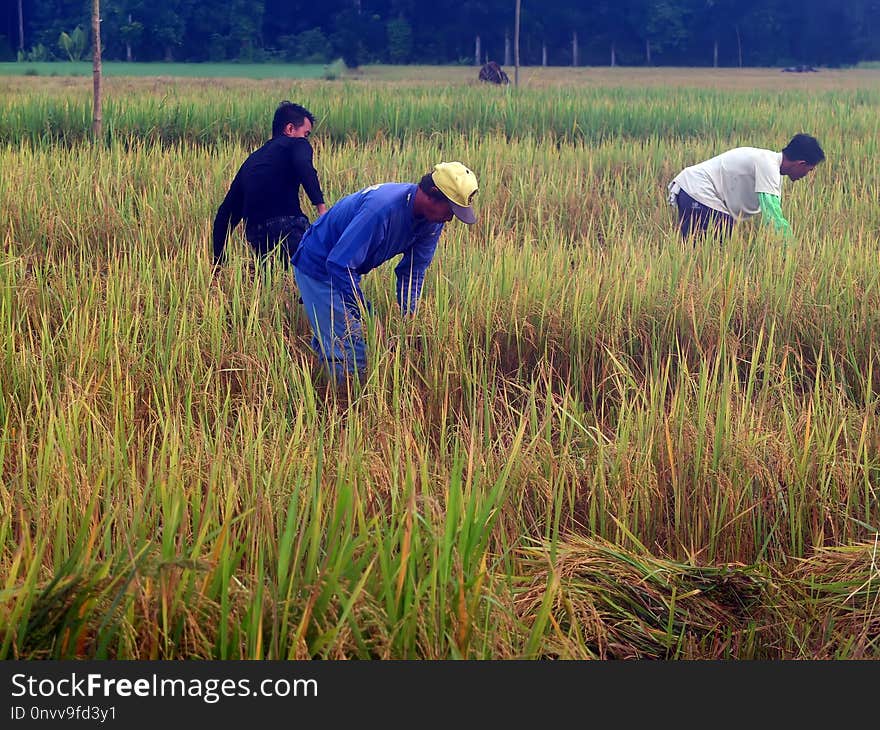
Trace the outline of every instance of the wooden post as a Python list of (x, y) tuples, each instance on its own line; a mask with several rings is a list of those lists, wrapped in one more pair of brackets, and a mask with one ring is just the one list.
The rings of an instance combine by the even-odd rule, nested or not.
[(475, 40), (475, 63), (476, 67), (481, 65), (480, 58), (481, 60), (481, 40), (480, 35), (476, 35)]
[(102, 139), (102, 107), (101, 84), (101, 51), (100, 28), (100, 0), (93, 0), (92, 15), (93, 48), (93, 136), (96, 142)]
[(18, 19), (19, 41), (19, 50), (24, 51), (24, 37), (23, 14), (23, 0), (18, 0)]
[(520, 28), (521, 6), (521, 0), (516, 0), (515, 11), (515, 22), (514, 45), (515, 68), (514, 81), (515, 87), (518, 87), (519, 70), (520, 60)]
[(740, 33), (739, 27), (740, 26), (736, 25), (736, 31), (738, 50), (738, 54), (739, 66), (741, 69), (743, 65), (742, 54), (742, 49)]

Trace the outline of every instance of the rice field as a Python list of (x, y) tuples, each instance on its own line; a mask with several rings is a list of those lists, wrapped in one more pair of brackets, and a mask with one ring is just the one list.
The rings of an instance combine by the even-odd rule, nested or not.
[[(339, 64), (241, 63), (217, 63), (127, 62), (104, 60), (102, 64), (102, 76), (108, 77), (226, 78), (265, 79), (311, 79), (322, 78), (331, 71), (335, 72)], [(0, 62), (0, 76), (81, 77), (92, 77), (93, 65), (91, 60), (77, 61)]]
[[(0, 95), (0, 658), (275, 659), (859, 659), (880, 658), (880, 71), (864, 70), (770, 82), (768, 73), (631, 71), (534, 71), (522, 89), (485, 88), (465, 79), (363, 78), (335, 81), (108, 79), (104, 139), (91, 143), (88, 79), (9, 79)], [(448, 224), (429, 274), (418, 318), (402, 321), (394, 301), (392, 263), (364, 278), (375, 313), (368, 323), (370, 364), (365, 384), (342, 396), (327, 388), (308, 345), (310, 333), (289, 273), (255, 274), (240, 230), (230, 242), (231, 264), (211, 278), (210, 222), (237, 167), (266, 134), (274, 107), (284, 97), (307, 105), (319, 117), (311, 142), (328, 203), (375, 181), (415, 181), (438, 160), (462, 159), (480, 179), (477, 225)], [(799, 130), (817, 135), (829, 159), (809, 179), (784, 186), (783, 208), (796, 234), (787, 246), (756, 222), (745, 223), (726, 241), (680, 242), (664, 186), (683, 167), (740, 144), (780, 149)]]

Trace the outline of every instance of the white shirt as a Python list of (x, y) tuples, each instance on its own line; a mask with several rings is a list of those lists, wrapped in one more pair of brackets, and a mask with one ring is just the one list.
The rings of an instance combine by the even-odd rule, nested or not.
[(670, 185), (670, 190), (673, 195), (680, 189), (685, 190), (693, 199), (706, 206), (732, 216), (737, 220), (760, 214), (758, 193), (766, 193), (781, 197), (782, 177), (780, 171), (783, 153), (751, 147), (741, 147), (730, 150), (698, 164), (685, 168), (674, 179)]

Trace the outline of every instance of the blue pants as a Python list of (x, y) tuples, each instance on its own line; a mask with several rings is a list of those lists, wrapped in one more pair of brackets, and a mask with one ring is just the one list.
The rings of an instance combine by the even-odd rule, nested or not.
[(677, 195), (676, 202), (678, 207), (679, 229), (682, 238), (686, 238), (692, 234), (700, 235), (705, 234), (710, 226), (721, 234), (727, 234), (732, 230), (734, 223), (733, 217), (704, 205), (692, 198), (684, 189), (680, 189)]
[(333, 290), (330, 284), (319, 281), (305, 274), (294, 265), (294, 274), (300, 294), (313, 334), (311, 345), (334, 381), (341, 382), (355, 373), (362, 379), (366, 366), (366, 347), (360, 318), (347, 309), (341, 295)]

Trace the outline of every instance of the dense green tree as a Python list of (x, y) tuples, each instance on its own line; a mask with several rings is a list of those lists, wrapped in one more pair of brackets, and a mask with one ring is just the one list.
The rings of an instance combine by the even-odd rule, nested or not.
[[(633, 21), (634, 13), (629, 0), (600, 0), (592, 6), (592, 11), (589, 17), (589, 25), (593, 30), (590, 37), (602, 47), (605, 63), (612, 65), (638, 63), (641, 59), (641, 50), (638, 29)], [(597, 64), (602, 60), (596, 59)]]
[(388, 52), (389, 60), (393, 63), (408, 63), (411, 59), (412, 49), (413, 45), (412, 34), (412, 27), (408, 20), (403, 16), (400, 16), (388, 21), (386, 25), (386, 30), (388, 38)]
[[(515, 0), (435, 0), (427, 6), (414, 0), (325, 0), (307, 3), (284, 0), (232, 0), (221, 4), (198, 0), (102, 0), (102, 44), (105, 60), (176, 60), (180, 61), (276, 59), (299, 62), (325, 62), (341, 56), (351, 65), (366, 63), (475, 63), (478, 36), (480, 60), (504, 61), (505, 37), (512, 40)], [(880, 0), (667, 0), (522, 0), (520, 47), (522, 64), (571, 65), (577, 37), (578, 64), (663, 65), (743, 65), (844, 64), (880, 58)], [(0, 49), (17, 50), (22, 35), (27, 53), (42, 43), (44, 53), (67, 57), (57, 44), (61, 33), (71, 34), (76, 27), (90, 28), (90, 0), (6, 0), (7, 9), (0, 18)], [(22, 19), (19, 31), (19, 3)]]
[(704, 0), (694, 6), (693, 23), (704, 32), (691, 40), (691, 51), (703, 57), (703, 62), (708, 64), (710, 57), (712, 66), (739, 65), (739, 48), (737, 44), (737, 30), (749, 8), (747, 3), (736, 0)]

